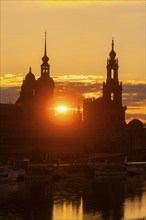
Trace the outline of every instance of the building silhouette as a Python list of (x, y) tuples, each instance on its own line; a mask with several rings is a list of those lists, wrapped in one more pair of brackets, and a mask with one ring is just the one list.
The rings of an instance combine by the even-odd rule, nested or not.
[(54, 92), (55, 84), (53, 80), (50, 75), (50, 66), (48, 62), (49, 60), (47, 55), (46, 36), (45, 32), (45, 40), (44, 55), (42, 58), (41, 71), (41, 75), (37, 80), (30, 67), (29, 71), (22, 83), (20, 95), (15, 104), (0, 104), (0, 122), (1, 120), (0, 129), (0, 159), (12, 157), (21, 158), (26, 157), (37, 160), (47, 159), (48, 160), (57, 160), (58, 157), (66, 157), (70, 158), (74, 155), (78, 154), (81, 148), (81, 127), (82, 119), (81, 114), (79, 106), (76, 111), (68, 121), (64, 123), (63, 122), (59, 123), (57, 118), (54, 113)]
[(41, 72), (41, 76), (37, 79), (35, 79), (35, 77), (31, 70), (31, 66), (29, 72), (23, 81), (21, 88), (20, 96), (16, 102), (16, 105), (23, 106), (32, 106), (44, 108), (48, 106), (52, 106), (53, 105), (54, 91), (55, 86), (54, 81), (50, 76), (50, 67), (49, 62), (48, 64), (49, 59), (47, 55), (46, 46), (46, 32), (45, 35), (45, 39), (44, 56), (42, 57)]
[[(127, 126), (125, 119), (125, 112), (127, 107), (122, 105), (122, 82), (119, 82), (118, 71), (119, 66), (118, 65), (118, 60), (116, 57), (116, 53), (114, 50), (114, 40), (112, 40), (112, 48), (109, 54), (109, 58), (107, 60), (107, 77), (106, 82), (103, 82), (102, 93), (102, 97), (96, 99), (94, 98), (89, 99), (85, 99), (83, 105), (83, 119), (84, 139), (84, 143), (86, 151), (91, 153), (100, 152), (121, 152), (128, 153), (137, 149), (142, 148), (143, 150), (144, 144), (144, 134), (143, 123), (138, 120), (131, 121)], [(134, 140), (137, 136), (137, 141)], [(136, 133), (140, 135), (139, 138)]]
[(116, 59), (116, 54), (114, 50), (114, 42), (112, 39), (112, 49), (110, 53), (109, 54), (109, 58), (107, 61), (107, 77), (106, 82), (103, 82), (103, 95), (101, 98), (95, 99), (90, 99), (84, 100), (84, 106), (83, 108), (84, 112), (84, 116), (85, 124), (86, 122), (90, 128), (91, 125), (96, 128), (113, 129), (113, 128), (117, 129), (125, 127), (126, 124), (125, 119), (125, 114), (126, 106), (123, 107), (122, 102), (122, 82), (119, 83), (118, 74), (118, 59)]
[(125, 123), (125, 116), (126, 106), (123, 106), (122, 101), (122, 84), (119, 80), (118, 71), (118, 61), (114, 48), (114, 42), (112, 39), (112, 48), (107, 61), (107, 77), (106, 82), (103, 82), (103, 94), (101, 98), (85, 99), (83, 102), (83, 117), (82, 117), (79, 105), (76, 112), (72, 116), (68, 123), (63, 122), (59, 124), (58, 120), (55, 116), (54, 111), (54, 94), (55, 84), (50, 75), (50, 70), (49, 59), (47, 55), (46, 34), (45, 35), (45, 39), (44, 56), (42, 57), (41, 72), (40, 78), (36, 79), (30, 67), (29, 71), (22, 83), (20, 95), (15, 104), (0, 104), (0, 160), (12, 157), (21, 158), (27, 157), (33, 160), (41, 161), (43, 160), (52, 161), (61, 158), (74, 159), (88, 153), (92, 154), (97, 153), (119, 153), (130, 154), (134, 152), (145, 155), (145, 145), (146, 137), (145, 130), (143, 127), (143, 123), (136, 118), (127, 124)]

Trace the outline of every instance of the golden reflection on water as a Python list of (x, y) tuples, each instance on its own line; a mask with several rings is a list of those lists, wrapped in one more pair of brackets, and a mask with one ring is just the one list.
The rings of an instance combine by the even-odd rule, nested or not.
[(72, 220), (74, 219), (83, 220), (83, 203), (82, 198), (81, 196), (80, 202), (78, 206), (73, 203), (74, 202), (63, 201), (63, 203), (61, 204), (54, 203), (53, 208), (52, 220)]
[(129, 198), (125, 200), (124, 205), (124, 220), (139, 219), (146, 219), (146, 192), (143, 192), (141, 197), (135, 196), (137, 197), (131, 198)]
[[(59, 203), (55, 202), (53, 206), (52, 220), (75, 220), (94, 219), (102, 219), (102, 213), (98, 212), (94, 213), (83, 213), (83, 200), (81, 196), (80, 201), (78, 204), (76, 204), (72, 201), (64, 201), (61, 203)], [(140, 195), (142, 196), (136, 196), (132, 198), (131, 197), (127, 198), (124, 202), (123, 218), (120, 219), (125, 220), (130, 220), (141, 219), (145, 220), (146, 218), (146, 191), (145, 191)]]

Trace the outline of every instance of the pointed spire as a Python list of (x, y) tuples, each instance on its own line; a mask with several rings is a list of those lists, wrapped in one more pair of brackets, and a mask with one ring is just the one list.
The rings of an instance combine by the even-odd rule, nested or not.
[(43, 63), (47, 63), (49, 59), (47, 56), (46, 42), (46, 31), (45, 34), (45, 43), (44, 52), (44, 56), (42, 58)]
[(114, 50), (114, 39), (112, 37), (112, 50)]
[(31, 66), (29, 69), (29, 73), (31, 73)]
[(47, 33), (45, 31), (45, 45), (44, 54), (46, 57), (46, 35)]

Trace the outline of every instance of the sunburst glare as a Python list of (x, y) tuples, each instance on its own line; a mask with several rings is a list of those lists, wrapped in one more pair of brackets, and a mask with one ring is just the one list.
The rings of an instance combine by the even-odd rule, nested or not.
[(64, 106), (59, 106), (54, 109), (57, 110), (59, 112), (67, 112), (68, 111), (68, 107)]

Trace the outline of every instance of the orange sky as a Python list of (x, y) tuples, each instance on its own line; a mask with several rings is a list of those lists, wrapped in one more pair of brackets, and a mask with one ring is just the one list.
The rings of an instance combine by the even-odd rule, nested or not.
[(1, 45), (2, 49), (1, 64), (1, 74), (16, 73), (21, 73), (25, 74), (31, 65), (35, 74), (40, 75), (40, 70), (41, 58), (43, 54), (44, 40), (44, 32), (47, 31), (47, 40), (48, 56), (50, 57), (51, 71), (52, 75), (79, 74), (87, 74), (104, 75), (107, 56), (111, 48), (111, 40), (113, 36), (115, 40), (115, 48), (120, 64), (120, 79), (131, 79), (140, 80), (144, 79), (145, 71), (145, 1), (137, 0), (139, 1), (34, 1), (9, 1), (1, 0)]
[[(37, 78), (40, 74), (40, 69), (41, 59), (43, 55), (44, 47), (44, 32), (47, 31), (47, 53), (50, 59), (49, 62), (51, 66), (51, 76), (58, 82), (66, 83), (70, 90), (79, 82), (81, 83), (80, 87), (76, 85), (77, 93), (82, 93), (85, 97), (93, 96), (97, 97), (101, 95), (102, 82), (106, 79), (106, 61), (111, 48), (111, 40), (114, 36), (115, 44), (115, 50), (119, 59), (119, 80), (126, 84), (123, 100), (128, 105), (127, 99), (129, 94), (128, 85), (132, 85), (130, 89), (138, 95), (133, 96), (133, 101), (136, 107), (139, 102), (138, 107), (134, 108), (132, 104), (132, 98), (129, 104), (132, 110), (128, 110), (131, 115), (135, 112), (135, 116), (140, 114), (144, 115), (145, 111), (144, 102), (145, 98), (144, 93), (142, 98), (142, 91), (144, 92), (144, 88), (136, 85), (145, 85), (145, 1), (54, 1), (7, 1), (1, 0), (1, 87), (7, 87), (21, 85), (22, 80), (28, 71), (30, 65)], [(88, 90), (89, 84), (94, 85), (95, 83), (99, 84), (98, 89), (94, 86)], [(87, 86), (87, 90), (83, 90), (83, 86)], [(57, 93), (61, 89), (57, 87)], [(144, 116), (140, 117), (144, 120)]]

